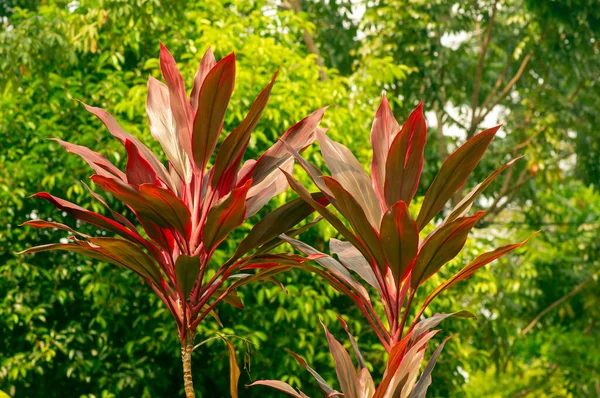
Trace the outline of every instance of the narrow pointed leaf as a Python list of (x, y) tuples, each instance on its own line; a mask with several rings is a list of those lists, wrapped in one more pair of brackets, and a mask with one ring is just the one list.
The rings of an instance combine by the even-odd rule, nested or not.
[(209, 72), (204, 80), (199, 93), (198, 105), (198, 109), (194, 118), (193, 126), (192, 145), (193, 156), (197, 170), (203, 170), (215, 149), (222, 128), (227, 107), (234, 88), (235, 78), (235, 54), (231, 53), (216, 64)]
[(434, 368), (438, 358), (448, 340), (454, 336), (450, 336), (443, 340), (443, 341), (433, 353), (418, 381), (411, 393), (410, 398), (425, 398), (428, 387), (431, 385), (432, 379), (431, 374)]
[(319, 251), (307, 244), (298, 240), (282, 235), (281, 236), (282, 239), (287, 242), (300, 251), (308, 256), (330, 272), (337, 278), (353, 289), (358, 294), (368, 302), (370, 299), (368, 293), (364, 287), (354, 279), (354, 278), (345, 267), (332, 257), (325, 254)]
[(359, 275), (367, 283), (379, 291), (381, 290), (379, 283), (369, 263), (357, 248), (356, 248), (349, 242), (344, 242), (331, 237), (330, 242), (330, 251), (338, 256), (341, 262), (345, 267)]
[(186, 205), (174, 194), (168, 190), (155, 185), (143, 184), (139, 187), (141, 197), (161, 218), (167, 222), (168, 227), (177, 229), (183, 236), (189, 236), (191, 225), (191, 217), (190, 212)]
[(476, 199), (495, 179), (499, 174), (507, 168), (511, 166), (518, 160), (523, 157), (517, 157), (491, 173), (483, 182), (479, 184), (470, 192), (455, 206), (451, 212), (444, 221), (446, 223), (452, 221), (461, 216), (465, 215), (469, 210), (471, 206)]
[(110, 113), (100, 108), (90, 106), (86, 104), (82, 103), (86, 110), (96, 116), (108, 129), (110, 133), (124, 145), (128, 139), (135, 145), (143, 158), (150, 164), (161, 180), (170, 187), (173, 188), (171, 179), (167, 170), (150, 149), (143, 144), (134, 136), (126, 132), (118, 123)]
[[(371, 167), (371, 174), (373, 182), (373, 186), (376, 194), (379, 200), (380, 204), (385, 205), (384, 183), (385, 179), (385, 170), (389, 149), (392, 142), (392, 137), (396, 135), (400, 130), (400, 126), (394, 117), (388, 101), (385, 95), (383, 95), (381, 103), (377, 111), (372, 125), (370, 138), (373, 151), (373, 157)], [(382, 210), (386, 210), (383, 207), (388, 206), (382, 206)]]
[(198, 103), (198, 99), (200, 90), (203, 83), (210, 70), (215, 66), (216, 60), (213, 53), (211, 48), (209, 47), (203, 56), (193, 81), (193, 85), (190, 97), (192, 109), (195, 113), (197, 111)]
[[(301, 198), (298, 198), (291, 201), (271, 212), (259, 220), (245, 238), (241, 241), (232, 257), (233, 261), (237, 260), (254, 248), (270, 241), (276, 238), (281, 234), (286, 232), (314, 212), (313, 207)], [(326, 205), (327, 201), (321, 193), (317, 193), (310, 197), (316, 202)]]
[(325, 380), (322, 376), (319, 375), (314, 369), (310, 367), (302, 357), (295, 353), (290, 350), (286, 349), (286, 351), (292, 355), (300, 365), (310, 373), (315, 379), (319, 385), (322, 391), (329, 396), (334, 393), (339, 393), (331, 387)]
[(330, 351), (336, 364), (336, 373), (340, 383), (340, 387), (345, 398), (361, 398), (359, 394), (360, 388), (356, 371), (349, 355), (345, 349), (330, 333), (324, 324), (322, 322), (322, 325), (325, 331), (329, 345)]
[(186, 153), (191, 157), (190, 139), (192, 130), (193, 112), (191, 105), (188, 99), (183, 78), (178, 69), (174, 58), (167, 48), (161, 42), (160, 47), (160, 67), (169, 91), (169, 102), (177, 135), (180, 143)]
[(342, 145), (333, 141), (324, 133), (318, 131), (317, 136), (323, 157), (333, 177), (356, 201), (366, 216), (372, 227), (378, 227), (381, 219), (381, 208), (372, 186), (372, 182), (365, 171), (349, 149)]
[(233, 345), (229, 340), (225, 340), (228, 350), (229, 356), (230, 378), (230, 394), (232, 398), (238, 398), (238, 383), (241, 372), (236, 359), (235, 353), (235, 349)]
[(254, 180), (254, 184), (258, 184), (274, 170), (278, 168), (291, 157), (283, 142), (287, 143), (291, 147), (300, 152), (315, 140), (314, 132), (317, 128), (324, 114), (326, 108), (322, 108), (315, 111), (288, 129), (281, 138), (258, 159), (251, 171), (245, 179), (251, 178)]
[(235, 159), (241, 158), (240, 154), (243, 154), (248, 144), (251, 133), (257, 125), (262, 113), (266, 106), (277, 75), (276, 72), (269, 84), (262, 90), (253, 103), (248, 113), (242, 123), (231, 132), (223, 142), (220, 147), (215, 161), (214, 172), (212, 179), (212, 185), (214, 186), (228, 170), (236, 171), (239, 167), (239, 162), (234, 162)]
[(170, 96), (168, 87), (154, 78), (150, 76), (148, 80), (148, 94), (146, 104), (146, 111), (152, 136), (159, 142), (171, 164), (182, 179), (189, 183), (192, 171), (188, 156), (180, 140), (176, 127), (174, 117), (171, 110), (170, 103)]
[(470, 217), (463, 217), (459, 218), (454, 221), (439, 228), (427, 237), (420, 249), (411, 276), (411, 287), (415, 289), (433, 275), (438, 272), (440, 268), (458, 254), (465, 244), (469, 233), (477, 221), (482, 217), (485, 212), (480, 212)]
[(388, 207), (393, 205), (400, 200), (409, 205), (417, 191), (424, 161), (424, 149), (427, 137), (427, 132), (425, 120), (422, 109), (422, 104), (420, 104), (410, 115), (399, 134), (397, 134), (392, 143), (387, 158), (385, 176), (385, 195), (386, 203)]
[(411, 340), (413, 343), (419, 341), (423, 335), (439, 325), (443, 321), (451, 317), (470, 319), (477, 319), (472, 313), (463, 310), (458, 312), (442, 314), (438, 313), (417, 323), (412, 332)]
[(493, 250), (480, 255), (470, 262), (462, 269), (440, 285), (433, 291), (429, 295), (424, 302), (422, 308), (426, 308), (436, 296), (456, 283), (469, 278), (479, 269), (497, 259), (526, 244), (530, 239), (538, 233), (537, 231), (525, 240), (519, 243), (505, 245)]
[(80, 156), (97, 174), (120, 179), (124, 181), (125, 179), (125, 174), (109, 161), (105, 156), (86, 147), (63, 141), (59, 139), (53, 138), (52, 140), (56, 141), (70, 153)]
[(471, 173), (479, 162), (500, 126), (486, 130), (474, 136), (450, 155), (442, 165), (438, 173), (427, 192), (416, 221), (420, 231), (422, 230), (437, 213), (443, 208), (446, 203), (464, 184)]

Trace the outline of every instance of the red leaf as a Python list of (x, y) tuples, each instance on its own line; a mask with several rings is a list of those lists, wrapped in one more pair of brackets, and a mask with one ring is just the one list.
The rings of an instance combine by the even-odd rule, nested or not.
[(215, 148), (222, 128), (226, 110), (234, 88), (235, 78), (235, 54), (231, 53), (216, 64), (209, 72), (204, 80), (199, 93), (198, 105), (198, 109), (194, 118), (192, 140), (192, 151), (197, 170), (203, 171)]
[(176, 62), (172, 55), (164, 45), (160, 42), (160, 65), (163, 76), (169, 90), (170, 106), (179, 142), (184, 149), (188, 156), (192, 156), (190, 142), (192, 134), (192, 125), (194, 117), (193, 111), (190, 103), (187, 97), (184, 81), (177, 67)]
[(206, 253), (210, 253), (226, 238), (229, 233), (242, 224), (245, 218), (246, 208), (246, 196), (253, 180), (249, 180), (246, 184), (239, 188), (234, 189), (231, 193), (218, 202), (209, 210), (203, 232), (203, 237), (204, 249)]
[(386, 257), (397, 288), (410, 271), (418, 251), (419, 243), (419, 233), (415, 223), (409, 213), (407, 205), (403, 201), (399, 201), (383, 215), (380, 230), (380, 242)]
[(450, 223), (443, 225), (427, 236), (420, 249), (411, 274), (411, 287), (415, 289), (433, 275), (438, 272), (440, 268), (458, 254), (465, 244), (469, 233), (475, 224), (486, 212), (481, 211), (470, 217), (461, 217)]
[[(259, 220), (248, 234), (239, 244), (235, 252), (230, 261), (235, 261), (255, 248), (276, 238), (281, 234), (286, 232), (314, 212), (314, 209), (301, 198), (297, 198), (289, 202), (269, 213), (264, 217)], [(327, 201), (322, 194), (318, 193), (312, 197), (316, 203), (320, 203), (326, 205)]]
[(191, 215), (188, 208), (178, 197), (168, 190), (151, 184), (144, 184), (140, 186), (140, 194), (142, 199), (152, 208), (155, 213), (160, 215), (161, 219), (166, 220), (167, 227), (176, 229), (185, 237), (189, 236), (191, 227)]
[(56, 141), (70, 153), (80, 156), (97, 174), (120, 179), (124, 181), (125, 179), (125, 174), (110, 162), (105, 156), (86, 147), (63, 141), (59, 139), (53, 138), (52, 140)]
[(133, 186), (137, 186), (148, 183), (151, 184), (160, 184), (156, 173), (152, 168), (152, 167), (140, 154), (136, 146), (131, 141), (127, 139), (125, 143), (125, 147), (128, 155), (128, 159), (126, 168), (127, 182)]
[(429, 295), (424, 302), (422, 308), (426, 308), (431, 302), (436, 297), (442, 292), (458, 282), (467, 279), (473, 275), (477, 270), (495, 260), (524, 245), (534, 236), (539, 232), (536, 232), (524, 241), (519, 243), (505, 245), (480, 255), (466, 265), (463, 269), (441, 284), (432, 292)]
[(387, 207), (394, 205), (397, 201), (401, 200), (409, 206), (417, 190), (424, 162), (424, 149), (427, 137), (427, 132), (425, 120), (422, 109), (422, 103), (412, 112), (399, 133), (394, 139), (390, 147), (386, 163), (385, 186), (385, 196)]
[(193, 85), (190, 97), (191, 101), (191, 105), (194, 112), (198, 111), (197, 110), (199, 93), (205, 79), (209, 72), (216, 64), (216, 60), (213, 53), (211, 48), (208, 48), (203, 56), (193, 81)]
[(315, 140), (314, 132), (323, 117), (326, 107), (324, 107), (314, 112), (297, 123), (286, 131), (279, 141), (261, 155), (252, 168), (251, 172), (238, 182), (238, 186), (251, 177), (254, 181), (254, 185), (258, 185), (262, 181), (291, 157), (283, 142), (287, 143), (291, 147), (300, 152)]
[(446, 203), (464, 184), (471, 173), (479, 162), (500, 126), (497, 126), (477, 134), (460, 147), (444, 162), (426, 194), (418, 216), (416, 221), (420, 231), (443, 208)]
[(90, 211), (70, 202), (53, 196), (46, 192), (41, 192), (31, 196), (41, 198), (47, 200), (60, 210), (64, 211), (77, 219), (97, 226), (121, 236), (133, 242), (139, 243), (150, 250), (155, 252), (156, 248), (148, 241), (143, 238), (136, 232), (132, 231), (118, 223), (100, 214)]
[(479, 184), (456, 205), (451, 212), (443, 222), (446, 223), (466, 214), (470, 209), (472, 204), (475, 200), (495, 179), (499, 174), (518, 160), (523, 157), (517, 157), (491, 173), (483, 182)]
[(384, 183), (385, 179), (385, 171), (388, 154), (393, 137), (400, 131), (400, 126), (394, 117), (388, 101), (385, 95), (383, 95), (381, 103), (376, 113), (371, 130), (371, 143), (373, 150), (373, 157), (371, 167), (371, 175), (375, 192), (384, 211), (387, 207), (385, 204)]
[(138, 149), (142, 157), (150, 164), (157, 174), (160, 179), (172, 189), (175, 190), (168, 172), (164, 166), (156, 157), (152, 151), (139, 141), (139, 139), (124, 131), (111, 114), (100, 108), (90, 106), (84, 103), (82, 103), (86, 110), (96, 116), (108, 129), (110, 133), (124, 145), (125, 145), (127, 139), (131, 141)]
[(222, 177), (234, 181), (242, 156), (248, 144), (251, 133), (257, 125), (261, 115), (267, 104), (272, 88), (278, 73), (275, 74), (269, 84), (262, 90), (253, 103), (248, 113), (242, 123), (231, 132), (222, 143), (217, 154), (214, 167), (214, 174), (212, 180), (212, 186), (215, 187), (219, 184)]

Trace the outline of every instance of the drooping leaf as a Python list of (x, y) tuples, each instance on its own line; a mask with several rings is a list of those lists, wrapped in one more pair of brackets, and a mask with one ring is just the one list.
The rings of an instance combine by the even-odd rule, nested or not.
[(406, 203), (400, 200), (386, 211), (381, 221), (380, 234), (381, 247), (382, 247), (397, 287), (401, 283), (411, 269), (419, 248), (419, 235), (416, 224), (409, 213)]
[(446, 203), (464, 184), (471, 173), (479, 162), (500, 126), (486, 130), (474, 136), (450, 155), (442, 165), (439, 171), (431, 185), (427, 191), (416, 222), (421, 231), (437, 213), (443, 208)]
[(310, 367), (302, 357), (295, 353), (290, 350), (286, 349), (286, 351), (292, 355), (300, 365), (310, 373), (315, 379), (319, 385), (322, 391), (329, 396), (338, 392), (331, 387), (325, 380), (324, 378), (317, 373), (314, 369)]
[(333, 258), (319, 251), (307, 244), (298, 240), (282, 235), (281, 236), (282, 239), (287, 242), (300, 251), (308, 256), (329, 271), (339, 279), (343, 281), (349, 286), (366, 301), (370, 301), (368, 293), (364, 287), (354, 279), (354, 278), (345, 267)]
[(228, 349), (229, 355), (230, 377), (230, 393), (232, 398), (238, 398), (238, 383), (241, 372), (236, 359), (235, 353), (235, 349), (233, 345), (230, 341), (225, 339)]
[(235, 53), (231, 54), (220, 60), (208, 73), (200, 89), (198, 101), (198, 109), (194, 118), (193, 124), (192, 147), (193, 156), (197, 169), (203, 171), (210, 157), (214, 151), (222, 128), (226, 110), (234, 88), (235, 78)]
[(450, 223), (444, 225), (433, 232), (426, 238), (420, 249), (411, 274), (411, 288), (415, 289), (433, 275), (438, 272), (440, 268), (458, 254), (465, 244), (469, 233), (475, 224), (486, 212), (479, 212), (470, 217), (461, 217)]
[(132, 241), (139, 243), (151, 250), (153, 245), (148, 241), (143, 238), (136, 232), (132, 231), (116, 222), (100, 214), (90, 211), (68, 201), (53, 196), (46, 192), (39, 192), (41, 193), (34, 194), (33, 197), (38, 197), (46, 200), (62, 211), (64, 211), (75, 218), (107, 230)]
[(385, 195), (386, 203), (388, 207), (392, 206), (400, 200), (409, 205), (417, 191), (424, 162), (424, 149), (427, 137), (427, 131), (421, 103), (416, 109), (412, 112), (400, 131), (396, 136), (391, 144), (385, 167)]
[(59, 139), (53, 138), (52, 140), (56, 141), (70, 153), (80, 156), (97, 174), (116, 178), (125, 181), (125, 174), (110, 162), (105, 156), (86, 147), (63, 141)]
[(200, 271), (200, 261), (199, 256), (190, 256), (182, 254), (177, 259), (175, 265), (175, 271), (179, 288), (185, 299), (188, 297), (195, 283)]

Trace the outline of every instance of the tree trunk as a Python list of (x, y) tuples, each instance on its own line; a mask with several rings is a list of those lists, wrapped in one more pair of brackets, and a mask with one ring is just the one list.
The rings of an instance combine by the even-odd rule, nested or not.
[(193, 348), (193, 343), (194, 337), (192, 334), (188, 333), (184, 341), (182, 342), (181, 351), (183, 367), (183, 374), (185, 394), (186, 398), (195, 398), (195, 394), (193, 386), (192, 372), (191, 367), (191, 356)]

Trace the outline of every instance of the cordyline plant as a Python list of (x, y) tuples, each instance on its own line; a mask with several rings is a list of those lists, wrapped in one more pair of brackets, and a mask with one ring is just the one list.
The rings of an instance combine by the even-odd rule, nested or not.
[[(289, 264), (304, 261), (303, 257), (291, 254), (267, 255), (265, 250), (279, 243), (278, 235), (288, 231), (314, 211), (300, 197), (263, 217), (240, 243), (232, 257), (213, 270), (209, 265), (216, 248), (230, 233), (258, 211), (273, 197), (286, 189), (288, 183), (280, 170), (292, 171), (294, 159), (283, 144), (300, 151), (314, 141), (316, 129), (325, 109), (316, 111), (289, 129), (277, 143), (256, 160), (249, 160), (241, 165), (250, 137), (267, 103), (275, 77), (257, 97), (245, 119), (222, 142), (210, 166), (222, 130), (226, 110), (234, 87), (235, 73), (235, 57), (233, 53), (217, 62), (209, 49), (203, 56), (188, 98), (182, 77), (171, 54), (161, 44), (160, 65), (166, 85), (151, 77), (148, 81), (147, 114), (152, 135), (161, 145), (168, 160), (168, 168), (138, 139), (124, 131), (110, 114), (102, 109), (84, 105), (86, 109), (101, 120), (113, 136), (123, 144), (127, 152), (127, 163), (124, 173), (102, 155), (86, 147), (57, 140), (68, 151), (82, 157), (96, 173), (91, 178), (94, 184), (127, 206), (135, 216), (136, 224), (111, 209), (99, 194), (89, 191), (105, 207), (112, 218), (93, 212), (44, 192), (33, 195), (48, 201), (62, 211), (83, 222), (91, 224), (119, 237), (91, 237), (53, 221), (33, 220), (24, 224), (39, 228), (55, 228), (68, 231), (70, 242), (51, 244), (30, 248), (22, 253), (29, 253), (60, 249), (82, 254), (132, 270), (151, 286), (176, 319), (181, 343), (186, 397), (194, 397), (191, 370), (191, 354), (196, 329), (205, 316), (216, 316), (214, 309), (221, 300), (242, 308), (236, 289), (242, 285), (257, 279), (273, 280), (273, 274)], [(232, 394), (237, 395), (237, 373), (232, 370)], [(322, 194), (313, 198), (324, 205), (326, 200)], [(251, 269), (261, 269), (253, 273), (239, 272)], [(247, 254), (257, 248), (253, 255)]]
[[(330, 240), (330, 250), (339, 260), (320, 252), (301, 241), (285, 235), (280, 237), (321, 265), (315, 268), (307, 263), (298, 266), (310, 270), (325, 278), (336, 288), (352, 299), (362, 312), (388, 353), (389, 359), (383, 381), (375, 391), (363, 365), (357, 375), (347, 354), (342, 353), (339, 344), (326, 332), (336, 364), (342, 392), (346, 398), (365, 397), (393, 397), (424, 396), (431, 370), (429, 365), (420, 382), (415, 384), (427, 342), (437, 331), (428, 331), (449, 316), (473, 316), (467, 312), (436, 315), (418, 323), (424, 311), (436, 296), (456, 283), (472, 276), (476, 270), (526, 243), (509, 244), (478, 256), (461, 270), (436, 288), (427, 297), (408, 326), (407, 318), (418, 288), (445, 264), (457, 256), (465, 244), (470, 231), (486, 212), (467, 215), (474, 201), (491, 182), (517, 159), (511, 161), (492, 173), (463, 198), (434, 230), (421, 239), (420, 233), (461, 188), (480, 160), (500, 126), (486, 130), (474, 136), (447, 158), (426, 193), (416, 219), (412, 218), (408, 208), (417, 191), (424, 161), (424, 149), (427, 136), (426, 126), (421, 104), (414, 110), (401, 128), (395, 119), (384, 96), (370, 131), (373, 155), (370, 177), (348, 148), (332, 140), (321, 131), (316, 133), (323, 158), (331, 173), (328, 177), (300, 156), (296, 149), (287, 147), (321, 192), (349, 224), (350, 229), (339, 216), (327, 208), (327, 203), (318, 203), (290, 173), (283, 171), (292, 189), (334, 227), (347, 241)], [(366, 289), (352, 273), (377, 291), (385, 314), (384, 319), (376, 312)], [(338, 394), (326, 386), (324, 390), (328, 396)], [(290, 394), (300, 396), (296, 391), (284, 386)], [(274, 383), (281, 387), (280, 382), (263, 381), (262, 384)], [(431, 368), (440, 351), (435, 352)]]

